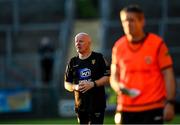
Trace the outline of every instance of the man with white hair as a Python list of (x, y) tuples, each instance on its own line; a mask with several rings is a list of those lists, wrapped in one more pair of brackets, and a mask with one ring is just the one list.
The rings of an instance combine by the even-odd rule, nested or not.
[(91, 37), (86, 33), (80, 32), (82, 33), (78, 33), (75, 37), (75, 45), (78, 55), (70, 59), (65, 72), (65, 76), (64, 83), (65, 89), (71, 92), (74, 92), (75, 98), (75, 110), (77, 114), (79, 124), (103, 124), (104, 117), (104, 113), (106, 105), (105, 92), (104, 85), (109, 84), (109, 70), (107, 64), (104, 59), (102, 54), (95, 52), (91, 50)]

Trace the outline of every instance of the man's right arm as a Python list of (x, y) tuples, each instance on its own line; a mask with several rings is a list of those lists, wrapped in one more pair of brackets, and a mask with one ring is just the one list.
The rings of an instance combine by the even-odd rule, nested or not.
[(120, 92), (119, 89), (120, 91), (119, 86), (118, 80), (117, 77), (118, 79), (118, 74), (116, 65), (115, 64), (111, 64), (111, 73), (110, 80), (110, 84), (113, 90), (118, 94)]
[(72, 62), (72, 58), (67, 65), (66, 67), (64, 79), (64, 85), (65, 89), (69, 91), (69, 92), (73, 92), (75, 89), (76, 87), (77, 89), (76, 85), (74, 85), (72, 81), (73, 81), (73, 73)]
[(64, 81), (64, 85), (65, 89), (69, 91), (70, 92), (72, 92), (76, 90), (77, 92), (79, 88), (79, 86), (66, 81)]
[(118, 83), (119, 73), (117, 65), (117, 55), (116, 57), (117, 53), (117, 49), (116, 45), (115, 45), (112, 50), (112, 59), (111, 66), (110, 71), (111, 69), (110, 78), (110, 84), (113, 90), (118, 94), (120, 92), (119, 81)]
[(71, 92), (75, 91), (74, 90), (73, 84), (69, 82), (64, 81), (64, 85), (65, 89)]

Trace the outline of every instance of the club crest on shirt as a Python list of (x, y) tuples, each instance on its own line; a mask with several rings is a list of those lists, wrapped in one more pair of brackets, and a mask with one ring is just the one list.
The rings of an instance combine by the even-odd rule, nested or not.
[(96, 60), (94, 58), (92, 61), (93, 66), (95, 64)]
[(146, 64), (151, 64), (152, 62), (152, 57), (150, 56), (145, 56), (144, 60), (145, 58), (145, 61)]

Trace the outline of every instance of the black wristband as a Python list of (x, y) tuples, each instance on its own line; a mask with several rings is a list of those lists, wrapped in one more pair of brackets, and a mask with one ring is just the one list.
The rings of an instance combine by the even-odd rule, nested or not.
[(93, 80), (94, 86), (95, 87), (97, 87), (97, 83), (94, 81)]
[(175, 104), (175, 100), (166, 100), (166, 104), (176, 105)]

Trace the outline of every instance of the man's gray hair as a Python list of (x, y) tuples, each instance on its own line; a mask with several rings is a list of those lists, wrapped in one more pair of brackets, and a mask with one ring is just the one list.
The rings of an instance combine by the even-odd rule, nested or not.
[(78, 36), (84, 35), (90, 37), (89, 34), (88, 34), (84, 32), (82, 32), (78, 33), (75, 37), (75, 41), (76, 41)]

